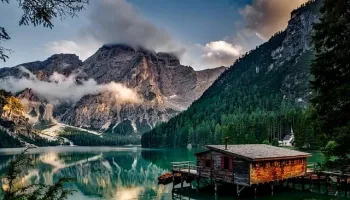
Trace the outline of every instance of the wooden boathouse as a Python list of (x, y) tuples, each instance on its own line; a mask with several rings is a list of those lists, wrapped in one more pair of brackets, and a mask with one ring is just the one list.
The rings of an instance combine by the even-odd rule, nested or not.
[(248, 144), (244, 145), (206, 145), (207, 151), (201, 152), (196, 154), (197, 160), (197, 164), (199, 170), (197, 175), (204, 178), (208, 178), (216, 182), (231, 183), (237, 185), (237, 191), (242, 189), (238, 187), (250, 186), (249, 187), (259, 184), (270, 183), (274, 181), (286, 180), (292, 178), (303, 176), (306, 174), (307, 166), (306, 158), (310, 156), (310, 154), (293, 150), (261, 144)]
[(185, 180), (191, 184), (192, 180), (197, 180), (197, 189), (199, 189), (199, 181), (204, 179), (215, 185), (215, 192), (217, 189), (217, 184), (231, 184), (236, 186), (238, 196), (245, 187), (254, 187), (256, 193), (256, 186), (260, 184), (270, 184), (273, 192), (273, 185), (274, 181), (281, 181), (299, 177), (305, 176), (307, 171), (307, 158), (312, 155), (308, 153), (262, 144), (245, 144), (243, 145), (206, 145), (207, 150), (202, 152), (196, 153), (196, 164), (192, 164), (188, 161), (182, 162), (172, 162), (172, 172), (165, 175), (159, 178), (160, 183), (168, 177), (172, 177), (173, 185), (181, 182), (181, 189)]
[(311, 154), (298, 151), (261, 144), (248, 144), (246, 145), (206, 145), (207, 151), (201, 152), (196, 154), (197, 159), (198, 173), (199, 177), (209, 178), (216, 182), (232, 183), (241, 186), (249, 186), (298, 177), (305, 175), (307, 170), (307, 164), (306, 160)]

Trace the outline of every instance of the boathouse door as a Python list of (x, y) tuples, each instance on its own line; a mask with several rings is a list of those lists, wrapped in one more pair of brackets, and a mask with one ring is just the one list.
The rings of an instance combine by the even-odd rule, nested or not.
[(241, 185), (245, 185), (249, 186), (250, 185), (249, 178), (250, 165), (249, 163), (244, 161), (234, 160), (233, 175), (233, 179), (235, 184)]

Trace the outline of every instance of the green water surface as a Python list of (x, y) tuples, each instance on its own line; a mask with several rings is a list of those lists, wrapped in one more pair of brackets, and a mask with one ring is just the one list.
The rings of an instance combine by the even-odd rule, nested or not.
[[(171, 167), (171, 162), (176, 161), (195, 161), (194, 153), (204, 149), (143, 149), (138, 147), (46, 147), (34, 149), (30, 151), (30, 156), (35, 160), (36, 168), (28, 171), (25, 179), (26, 183), (39, 182), (51, 184), (61, 176), (77, 178), (77, 182), (67, 186), (78, 190), (75, 194), (68, 199), (71, 200), (99, 200), (103, 199), (112, 200), (133, 200), (142, 199), (146, 200), (153, 199), (165, 200), (170, 199), (239, 199), (229, 194), (236, 188), (220, 188), (216, 196), (212, 189), (208, 188), (198, 192), (191, 190), (184, 191), (182, 195), (178, 194), (172, 194), (172, 185), (163, 186), (157, 184), (157, 178), (162, 174), (168, 172)], [(274, 196), (266, 195), (260, 195), (257, 199), (276, 200), (306, 200), (341, 199), (338, 197), (333, 197), (305, 191), (289, 190), (281, 192), (275, 192)], [(0, 149), (0, 177), (6, 173), (6, 167), (8, 162), (14, 155), (19, 153), (22, 149)], [(322, 161), (323, 157), (322, 153), (314, 151), (308, 161), (311, 163)], [(254, 199), (254, 197), (249, 193), (240, 199)], [(259, 190), (266, 190), (262, 188)]]

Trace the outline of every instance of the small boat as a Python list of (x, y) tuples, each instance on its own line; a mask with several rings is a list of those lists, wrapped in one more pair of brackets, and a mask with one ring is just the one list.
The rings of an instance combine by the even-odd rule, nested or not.
[(175, 173), (173, 176), (173, 173), (169, 172), (168, 172), (164, 174), (159, 177), (158, 178), (158, 184), (162, 184), (165, 185), (170, 183), (173, 182), (173, 177), (174, 175), (174, 179), (175, 183), (174, 184), (180, 183), (181, 181), (181, 174), (179, 173)]

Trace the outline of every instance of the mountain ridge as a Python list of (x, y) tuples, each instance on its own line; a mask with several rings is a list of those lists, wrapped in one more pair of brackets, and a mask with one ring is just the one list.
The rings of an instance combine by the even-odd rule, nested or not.
[(85, 61), (81, 61), (75, 54), (55, 54), (43, 61), (37, 61), (21, 64), (11, 68), (0, 68), (0, 79), (4, 80), (10, 77), (18, 79), (34, 80), (38, 84), (47, 83), (52, 84), (56, 83), (61, 84), (67, 81), (75, 87), (83, 86), (91, 80), (95, 81), (96, 87), (100, 88), (113, 83), (110, 87), (122, 87), (116, 90), (125, 88), (133, 90), (142, 100), (142, 105), (128, 102), (121, 102), (113, 98), (110, 93), (102, 92), (91, 94), (86, 94), (75, 103), (59, 103), (58, 105), (45, 99), (45, 95), (36, 93), (37, 88), (24, 88), (16, 94), (23, 104), (30, 122), (34, 123), (47, 122), (51, 123), (56, 121), (70, 125), (118, 135), (139, 135), (155, 126), (159, 121), (166, 121), (188, 107), (194, 100), (198, 98), (225, 68), (221, 67), (207, 70), (196, 71), (189, 66), (181, 65), (179, 60), (175, 54), (150, 51), (143, 48), (136, 48), (124, 44), (104, 45)]
[(297, 134), (302, 134), (297, 139), (301, 146), (304, 141), (311, 142), (302, 135), (308, 127), (303, 120), (310, 96), (312, 95), (309, 83), (311, 77), (309, 69), (314, 53), (311, 43), (312, 24), (318, 20), (320, 7), (323, 1), (311, 1), (300, 8), (292, 12), (291, 17), (286, 30), (275, 34), (269, 41), (252, 50), (242, 57), (237, 59), (235, 63), (221, 74), (199, 99), (193, 102), (191, 106), (185, 111), (143, 135), (142, 142), (143, 147), (174, 147), (187, 145), (222, 144), (225, 137), (229, 137), (229, 142), (234, 144), (271, 142), (275, 139), (279, 140), (293, 128)]

